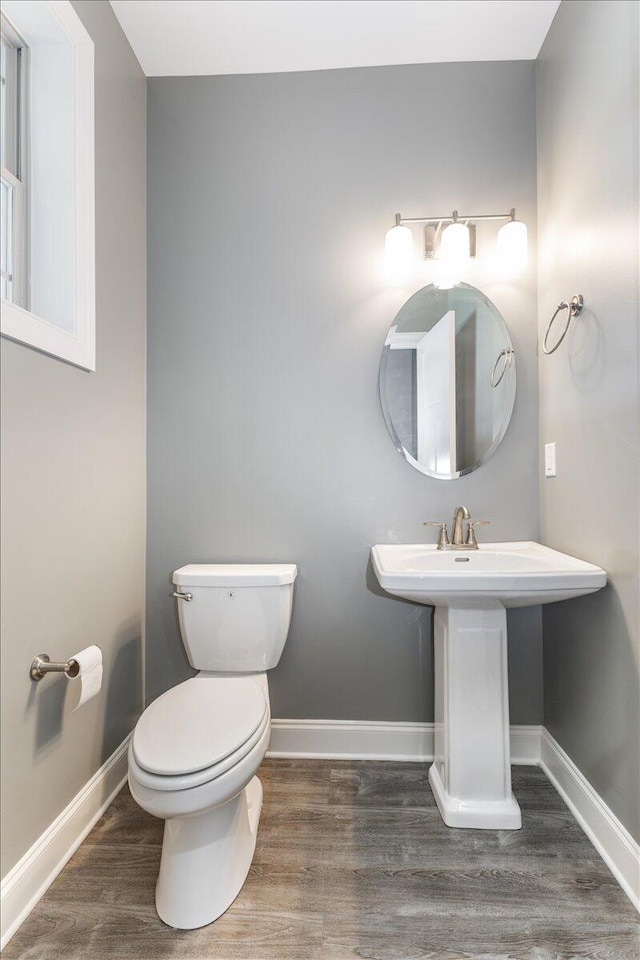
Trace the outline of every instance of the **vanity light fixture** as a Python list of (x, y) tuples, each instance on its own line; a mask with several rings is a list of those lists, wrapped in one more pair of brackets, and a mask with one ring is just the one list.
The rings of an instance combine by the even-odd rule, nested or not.
[(516, 270), (523, 268), (527, 263), (528, 244), (527, 239), (527, 228), (525, 224), (515, 219), (515, 207), (510, 212), (510, 219), (498, 231), (496, 251), (500, 262), (511, 269)]
[(453, 222), (448, 225), (442, 232), (440, 244), (440, 258), (445, 261), (464, 262), (470, 258), (471, 254), (471, 238), (469, 226), (459, 222), (458, 214), (456, 210), (453, 213)]
[(385, 258), (389, 271), (396, 275), (409, 273), (413, 266), (414, 258), (413, 237), (407, 224), (424, 224), (424, 259), (438, 259), (442, 261), (445, 275), (458, 275), (467, 260), (476, 256), (476, 221), (507, 221), (498, 231), (497, 252), (500, 262), (510, 269), (520, 269), (527, 264), (527, 226), (516, 218), (516, 211), (513, 207), (508, 214), (461, 216), (456, 209), (449, 217), (435, 217), (403, 218), (398, 212), (395, 225), (387, 232), (385, 242)]
[[(440, 243), (440, 260), (442, 269), (436, 285), (443, 289), (451, 288), (461, 282), (465, 268), (471, 255), (471, 230), (468, 224), (459, 223), (457, 211), (453, 211), (453, 221), (442, 232)], [(475, 251), (475, 227), (474, 229), (474, 253)]]
[(415, 262), (412, 232), (409, 227), (400, 224), (400, 214), (396, 214), (396, 225), (388, 230), (385, 237), (385, 264), (389, 279), (393, 282), (403, 282), (409, 279)]

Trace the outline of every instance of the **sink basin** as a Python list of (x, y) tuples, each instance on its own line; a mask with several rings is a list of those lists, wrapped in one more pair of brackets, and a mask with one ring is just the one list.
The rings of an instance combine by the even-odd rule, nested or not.
[(581, 596), (598, 590), (606, 584), (606, 573), (598, 567), (531, 541), (482, 544), (478, 550), (460, 551), (437, 551), (435, 544), (405, 544), (375, 545), (372, 549), (372, 562), (380, 584), (388, 593), (422, 604), (450, 607), (482, 607), (495, 600), (507, 607), (543, 604)]
[(381, 586), (390, 594), (421, 604), (434, 605), (434, 761), (429, 770), (429, 781), (444, 823), (452, 827), (507, 830), (519, 829), (523, 821), (520, 809), (512, 793), (510, 763), (506, 608), (547, 603), (590, 594), (606, 585), (606, 573), (598, 567), (530, 541), (483, 544), (476, 550), (438, 551), (435, 544), (374, 545), (371, 552), (374, 569)]

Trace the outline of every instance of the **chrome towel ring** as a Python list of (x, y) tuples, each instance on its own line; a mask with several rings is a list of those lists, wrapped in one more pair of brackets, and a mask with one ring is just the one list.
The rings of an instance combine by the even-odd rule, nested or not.
[[(511, 365), (514, 353), (513, 347), (507, 347), (500, 352), (495, 362), (490, 379), (490, 386), (495, 388), (499, 385)], [(502, 358), (504, 358), (504, 364), (499, 376), (496, 378), (496, 371)]]
[[(571, 319), (580, 315), (584, 306), (584, 301), (582, 295), (574, 295), (569, 303), (563, 301), (559, 304), (549, 323), (544, 336), (543, 345), (543, 350), (544, 354), (549, 355), (556, 351), (565, 337), (568, 331)], [(558, 340), (550, 350), (547, 346), (547, 341), (554, 322), (560, 311), (568, 308), (566, 323)]]

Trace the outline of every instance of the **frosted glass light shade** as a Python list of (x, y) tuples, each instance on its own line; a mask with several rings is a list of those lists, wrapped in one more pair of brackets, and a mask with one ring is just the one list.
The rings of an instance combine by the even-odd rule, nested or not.
[(456, 221), (445, 228), (441, 236), (440, 251), (440, 274), (435, 284), (441, 289), (449, 289), (461, 282), (465, 267), (470, 257), (470, 232), (467, 226)]
[(525, 224), (514, 219), (509, 221), (500, 228), (497, 238), (497, 254), (499, 262), (508, 269), (518, 270), (526, 266), (528, 253), (527, 228)]
[(446, 227), (442, 233), (440, 249), (440, 253), (441, 259), (450, 263), (463, 264), (470, 256), (470, 233), (468, 227), (462, 223), (455, 222)]
[(397, 225), (387, 231), (385, 238), (385, 268), (389, 278), (395, 282), (401, 282), (409, 278), (413, 270), (415, 261), (412, 232), (407, 226)]

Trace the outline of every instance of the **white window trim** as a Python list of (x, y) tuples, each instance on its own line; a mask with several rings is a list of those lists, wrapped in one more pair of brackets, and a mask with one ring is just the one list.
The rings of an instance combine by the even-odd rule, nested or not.
[[(24, 241), (24, 183), (8, 170), (2, 168), (2, 178), (13, 189), (11, 211), (11, 275), (12, 289), (21, 300), (24, 296), (24, 260), (25, 256)], [(3, 301), (3, 311), (5, 303), (11, 307), (15, 304)]]
[(28, 167), (25, 130), (27, 115), (25, 107), (28, 90), (24, 72), (28, 61), (27, 47), (23, 47), (20, 63), (21, 75), (17, 77), (17, 48), (22, 46), (22, 40), (12, 27), (2, 11), (2, 29), (8, 42), (9, 55), (12, 61), (9, 74), (11, 85), (5, 108), (10, 115), (9, 124), (12, 133), (9, 166), (1, 168), (2, 178), (12, 189), (10, 244), (12, 302), (22, 307), (25, 303), (26, 287), (25, 255), (26, 223), (25, 185)]
[(90, 371), (95, 371), (95, 209), (94, 186), (94, 44), (69, 0), (44, 0), (55, 15), (73, 47), (74, 77), (73, 140), (75, 213), (74, 222), (74, 332), (70, 333), (25, 309), (3, 300), (1, 307), (1, 334)]

